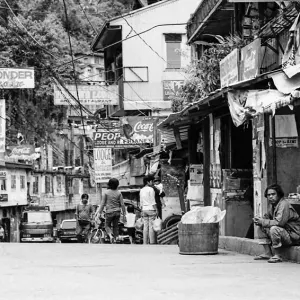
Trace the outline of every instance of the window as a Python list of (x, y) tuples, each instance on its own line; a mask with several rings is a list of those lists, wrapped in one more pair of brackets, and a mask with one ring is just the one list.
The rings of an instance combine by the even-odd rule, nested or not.
[(58, 175), (56, 178), (57, 182), (57, 191), (58, 193), (62, 191), (62, 176)]
[(51, 191), (51, 187), (50, 176), (45, 176), (45, 193), (50, 193)]
[(39, 178), (36, 176), (34, 176), (33, 187), (33, 194), (38, 194), (39, 192)]
[(16, 189), (16, 175), (11, 175), (11, 189)]
[(167, 63), (167, 68), (170, 69), (180, 69), (181, 67), (181, 54), (177, 51), (181, 49), (182, 35), (180, 34), (165, 34), (166, 47)]
[(6, 191), (6, 179), (2, 178), (0, 180), (0, 185), (1, 191)]
[(25, 189), (25, 177), (26, 176), (22, 175), (20, 177), (20, 187), (21, 189)]

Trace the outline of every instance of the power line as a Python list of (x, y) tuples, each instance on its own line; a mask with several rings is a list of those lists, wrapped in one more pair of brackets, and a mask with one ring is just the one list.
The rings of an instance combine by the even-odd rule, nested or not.
[(81, 4), (80, 0), (78, 0), (78, 3), (81, 9), (84, 14), (85, 17), (92, 28), (95, 34), (97, 33), (94, 27), (90, 21), (87, 15), (86, 14), (84, 9)]

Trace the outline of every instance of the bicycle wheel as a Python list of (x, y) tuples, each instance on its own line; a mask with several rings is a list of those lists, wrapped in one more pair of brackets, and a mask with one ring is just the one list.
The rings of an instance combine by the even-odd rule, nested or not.
[(104, 243), (104, 235), (102, 231), (102, 230), (98, 229), (100, 230), (93, 230), (91, 234), (89, 239), (89, 243), (94, 244), (100, 244)]

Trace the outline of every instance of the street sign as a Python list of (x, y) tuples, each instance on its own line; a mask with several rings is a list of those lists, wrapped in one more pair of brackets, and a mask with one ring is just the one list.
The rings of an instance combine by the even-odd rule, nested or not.
[(108, 181), (112, 176), (112, 149), (110, 148), (94, 148), (93, 152), (94, 156), (94, 161), (95, 181), (97, 183), (107, 183)]
[(0, 68), (0, 89), (20, 89), (33, 88), (35, 87), (34, 78), (34, 69), (32, 68), (26, 68), (22, 69), (16, 68)]

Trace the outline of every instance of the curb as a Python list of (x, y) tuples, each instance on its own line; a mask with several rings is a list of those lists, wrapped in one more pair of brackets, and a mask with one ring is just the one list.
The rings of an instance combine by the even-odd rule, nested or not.
[[(263, 246), (258, 244), (257, 240), (248, 239), (244, 238), (228, 236), (219, 236), (219, 248), (225, 250), (253, 256), (262, 254), (264, 250)], [(285, 249), (282, 254), (284, 260), (300, 263), (300, 246), (293, 246)]]

